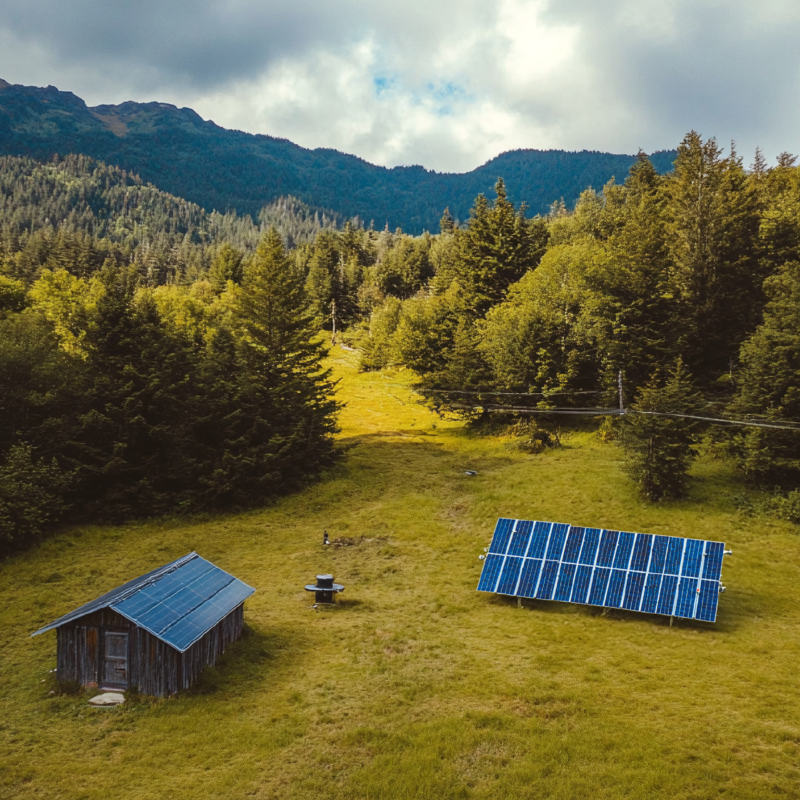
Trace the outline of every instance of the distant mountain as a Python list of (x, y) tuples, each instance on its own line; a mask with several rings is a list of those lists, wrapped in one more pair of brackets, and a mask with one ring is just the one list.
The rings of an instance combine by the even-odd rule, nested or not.
[[(417, 166), (385, 168), (328, 148), (306, 149), (284, 139), (225, 129), (203, 119), (191, 109), (155, 102), (88, 107), (79, 97), (51, 86), (42, 88), (12, 85), (0, 79), (0, 155), (25, 155), (38, 159), (78, 152), (135, 173), (162, 190), (212, 210), (223, 212), (233, 209), (256, 217), (263, 206), (282, 196), (292, 195), (312, 207), (330, 209), (346, 217), (360, 217), (367, 225), (401, 227), (408, 232), (435, 231), (446, 206), (456, 218), (466, 219), (475, 197), (481, 192), (493, 197), (492, 187), (500, 175), (505, 179), (510, 197), (516, 202), (526, 201), (532, 213), (546, 213), (552, 202), (562, 198), (570, 205), (586, 187), (600, 188), (613, 176), (622, 182), (635, 157), (589, 151), (517, 150), (504, 153), (469, 173), (440, 173)], [(653, 163), (661, 173), (670, 170), (676, 152), (664, 151), (652, 155)]]

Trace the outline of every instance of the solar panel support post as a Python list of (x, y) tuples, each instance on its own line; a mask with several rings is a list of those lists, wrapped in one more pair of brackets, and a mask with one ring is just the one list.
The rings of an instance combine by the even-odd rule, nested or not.
[(674, 619), (674, 615), (671, 615), (670, 618), (670, 627), (674, 626), (673, 625)]
[(517, 607), (519, 608), (523, 608), (522, 598), (518, 596), (517, 601)]

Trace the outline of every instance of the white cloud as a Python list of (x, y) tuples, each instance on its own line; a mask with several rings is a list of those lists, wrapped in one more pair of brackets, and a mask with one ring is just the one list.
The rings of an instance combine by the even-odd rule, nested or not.
[(492, 4), (470, 0), (388, 2), (296, 0), (289, 5), (281, 0), (145, 0), (121, 8), (104, 0), (0, 0), (0, 76), (13, 82), (56, 85), (84, 97), (90, 104), (155, 99), (189, 106), (221, 125), (284, 137), (308, 147), (333, 147), (385, 165), (420, 163), (439, 170), (467, 171), (504, 150), (525, 147), (629, 151), (673, 148), (691, 127), (725, 142), (735, 137), (746, 156), (759, 144), (770, 154), (799, 148), (800, 112), (800, 6), (793, 0), (602, 0), (505, 0)]

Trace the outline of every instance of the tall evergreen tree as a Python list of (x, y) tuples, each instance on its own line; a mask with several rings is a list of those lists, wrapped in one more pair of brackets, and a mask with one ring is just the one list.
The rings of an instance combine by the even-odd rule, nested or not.
[(336, 405), (328, 372), (321, 363), (324, 352), (303, 288), (302, 279), (287, 256), (279, 233), (273, 227), (264, 237), (246, 271), (233, 322), (237, 346), (237, 369), (234, 411), (226, 419), (224, 461), (207, 482), (208, 492), (217, 502), (249, 504), (299, 484), (331, 462)]
[(476, 315), (482, 316), (494, 305), (504, 298), (509, 287), (537, 265), (544, 251), (540, 225), (533, 226), (524, 216), (525, 208), (524, 203), (517, 212), (507, 196), (503, 179), (498, 179), (495, 188), (497, 198), (491, 207), (484, 195), (479, 195), (470, 213), (468, 229), (459, 238), (460, 248), (458, 269), (460, 281)]
[[(728, 411), (737, 416), (747, 415), (777, 422), (800, 423), (800, 262), (790, 262), (776, 275), (768, 279), (765, 284), (769, 299), (762, 324), (741, 348), (741, 368), (737, 376), (738, 392)], [(749, 480), (781, 482), (789, 478), (796, 481), (800, 473), (800, 431), (784, 431), (772, 429), (750, 429), (731, 432), (733, 450), (739, 467)]]
[(117, 269), (107, 268), (100, 274), (105, 290), (97, 305), (96, 317), (84, 340), (88, 364), (88, 383), (84, 391), (83, 406), (66, 455), (78, 471), (79, 495), (86, 512), (124, 517), (162, 513), (174, 506), (176, 500), (193, 496), (199, 472), (191, 427), (196, 416), (194, 379), (199, 369), (189, 340), (176, 330), (164, 327), (149, 292), (137, 297), (138, 276), (133, 268)]
[(672, 271), (668, 288), (676, 301), (675, 325), (678, 350), (701, 382), (708, 384), (730, 368), (730, 363), (746, 335), (755, 328), (761, 308), (761, 282), (757, 260), (758, 198), (747, 180), (740, 158), (734, 152), (726, 159), (714, 139), (704, 140), (692, 130), (678, 148), (674, 178), (670, 181), (667, 210)]
[(656, 172), (646, 155), (641, 152), (625, 183), (623, 201), (616, 213), (618, 224), (605, 245), (606, 258), (588, 261), (586, 304), (583, 312), (585, 327), (592, 331), (601, 380), (611, 393), (615, 393), (618, 371), (624, 371), (626, 384), (633, 395), (659, 366), (671, 358), (676, 346), (672, 329), (672, 304), (666, 295), (670, 264), (663, 208), (664, 203), (663, 180)]
[(664, 382), (657, 375), (642, 389), (632, 407), (632, 413), (627, 414), (621, 419), (619, 441), (626, 455), (625, 470), (635, 483), (642, 496), (651, 501), (682, 497), (687, 491), (689, 466), (697, 454), (693, 446), (698, 440), (697, 423), (692, 420), (651, 415), (647, 412), (690, 414), (698, 409), (699, 396), (680, 358)]
[(210, 268), (209, 277), (216, 290), (220, 293), (226, 289), (228, 281), (232, 281), (236, 284), (240, 284), (243, 276), (243, 253), (235, 248), (226, 241), (219, 250)]

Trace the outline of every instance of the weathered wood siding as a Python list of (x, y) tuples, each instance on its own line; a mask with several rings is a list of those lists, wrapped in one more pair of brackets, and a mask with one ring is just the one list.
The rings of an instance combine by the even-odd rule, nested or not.
[(133, 626), (128, 620), (110, 609), (105, 609), (85, 616), (76, 621), (57, 629), (57, 674), (60, 681), (75, 681), (85, 686), (96, 686), (100, 680), (101, 658), (101, 630), (120, 630), (129, 632)]
[(181, 656), (181, 688), (188, 688), (198, 677), (203, 667), (214, 665), (229, 644), (241, 638), (243, 627), (243, 604), (232, 611), (185, 652)]
[(229, 644), (241, 638), (243, 626), (243, 604), (232, 611), (183, 654), (110, 609), (96, 612), (57, 629), (58, 643), (58, 678), (63, 681), (76, 681), (85, 686), (95, 686), (102, 682), (102, 633), (107, 630), (125, 631), (129, 634), (128, 671), (129, 688), (137, 687), (143, 694), (165, 696), (190, 687), (196, 680), (204, 666), (213, 666)]

